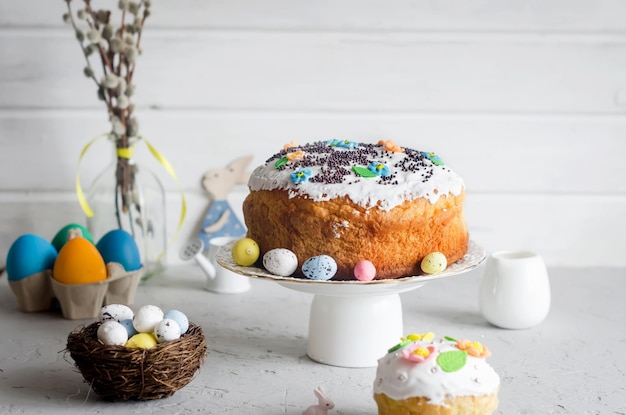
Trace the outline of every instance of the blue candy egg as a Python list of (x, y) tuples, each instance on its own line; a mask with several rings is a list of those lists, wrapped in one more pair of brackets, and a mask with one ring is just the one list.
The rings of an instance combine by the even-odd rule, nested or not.
[(57, 251), (51, 243), (42, 237), (34, 234), (26, 234), (21, 236), (13, 242), (7, 254), (6, 263), (6, 269), (9, 280), (14, 281), (20, 280), (29, 276), (52, 268), (57, 257)]
[(337, 265), (334, 259), (327, 255), (321, 255), (319, 256), (315, 256), (310, 258), (305, 261), (302, 267), (302, 271), (305, 276), (306, 277), (313, 280), (324, 280), (322, 281), (330, 280), (334, 276), (337, 271)]
[(183, 312), (176, 310), (168, 310), (164, 315), (163, 319), (169, 319), (173, 320), (177, 323), (180, 328), (180, 333), (181, 335), (188, 331), (189, 323), (188, 318)]
[(121, 320), (119, 323), (125, 328), (128, 334), (128, 338), (129, 338), (138, 333), (133, 324), (133, 319), (124, 319), (126, 320)]
[(115, 229), (105, 234), (97, 243), (96, 247), (103, 258), (105, 263), (115, 262), (121, 264), (126, 271), (134, 271), (140, 269), (142, 265), (138, 247), (132, 236), (126, 231), (119, 229)]

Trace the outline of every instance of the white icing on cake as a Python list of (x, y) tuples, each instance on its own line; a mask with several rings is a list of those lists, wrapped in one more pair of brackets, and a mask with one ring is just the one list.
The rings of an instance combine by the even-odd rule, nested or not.
[[(374, 387), (374, 394), (384, 394), (395, 400), (402, 400), (414, 397), (426, 397), (432, 405), (445, 405), (446, 399), (462, 396), (480, 396), (497, 393), (500, 383), (499, 376), (484, 358), (474, 357), (468, 354), (466, 363), (461, 369), (450, 372), (445, 372), (437, 362), (437, 356), (444, 352), (459, 351), (455, 342), (442, 339), (431, 341), (422, 340), (411, 342), (379, 359)], [(402, 355), (402, 351), (410, 348), (413, 343), (423, 347), (431, 346), (435, 349), (430, 356), (420, 363), (416, 363), (408, 360)]]
[[(306, 145), (293, 147), (275, 155), (253, 171), (248, 184), (251, 191), (280, 189), (288, 191), (290, 198), (301, 196), (310, 198), (315, 201), (327, 201), (345, 195), (355, 203), (367, 209), (377, 206), (384, 210), (390, 210), (408, 200), (426, 198), (433, 204), (443, 195), (451, 194), (457, 196), (462, 193), (464, 186), (462, 178), (441, 162), (431, 153), (426, 153), (406, 148), (401, 152), (387, 151), (383, 145), (356, 143), (356, 148), (343, 148), (324, 141)], [(354, 165), (365, 169), (370, 162), (382, 163), (389, 168), (391, 177), (362, 177), (353, 171)], [(288, 161), (277, 169), (276, 162), (289, 153), (293, 153), (299, 150), (303, 152), (303, 159)], [(310, 169), (309, 179), (298, 183), (293, 182), (290, 175), (300, 169)], [(337, 170), (335, 165), (339, 158), (342, 163)]]

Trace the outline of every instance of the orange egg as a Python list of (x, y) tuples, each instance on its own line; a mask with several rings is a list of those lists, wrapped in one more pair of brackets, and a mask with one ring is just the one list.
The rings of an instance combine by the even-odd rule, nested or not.
[(53, 278), (59, 282), (65, 284), (81, 284), (98, 282), (106, 279), (107, 275), (106, 266), (101, 255), (93, 243), (81, 237), (76, 237), (66, 242), (61, 249), (58, 255), (53, 268)]

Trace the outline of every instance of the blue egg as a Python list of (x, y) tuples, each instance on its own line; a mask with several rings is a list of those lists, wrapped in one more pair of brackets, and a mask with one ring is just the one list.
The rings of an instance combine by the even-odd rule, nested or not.
[(13, 242), (7, 254), (6, 263), (6, 269), (9, 280), (14, 281), (20, 280), (29, 276), (52, 268), (57, 257), (57, 251), (51, 243), (42, 237), (34, 234), (26, 234), (21, 236)]
[(115, 229), (105, 234), (97, 243), (96, 247), (103, 258), (105, 263), (115, 262), (121, 264), (126, 271), (134, 271), (140, 269), (142, 265), (138, 247), (132, 236), (126, 231), (119, 229)]
[(188, 331), (189, 323), (188, 318), (183, 312), (176, 310), (168, 310), (164, 315), (163, 319), (170, 319), (175, 321), (179, 325), (180, 329), (181, 335)]
[(316, 256), (310, 258), (305, 261), (302, 267), (302, 271), (305, 276), (306, 277), (313, 280), (322, 280), (324, 281), (329, 280), (337, 273), (337, 265), (334, 259), (327, 255), (322, 255)]
[(119, 323), (125, 328), (128, 333), (128, 338), (129, 338), (138, 333), (133, 324), (133, 319), (124, 319), (126, 320), (121, 320)]

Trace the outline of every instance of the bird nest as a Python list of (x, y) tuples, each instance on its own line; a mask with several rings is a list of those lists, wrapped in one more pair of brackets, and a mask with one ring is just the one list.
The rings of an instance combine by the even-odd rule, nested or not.
[(104, 346), (97, 338), (97, 331), (100, 323), (94, 323), (78, 329), (69, 334), (66, 350), (74, 361), (75, 365), (94, 392), (104, 399), (112, 401), (131, 400), (150, 400), (168, 397), (189, 383), (204, 361), (207, 351), (207, 346), (202, 328), (190, 322), (188, 330), (180, 339), (159, 344), (151, 349), (138, 349), (121, 346)]

